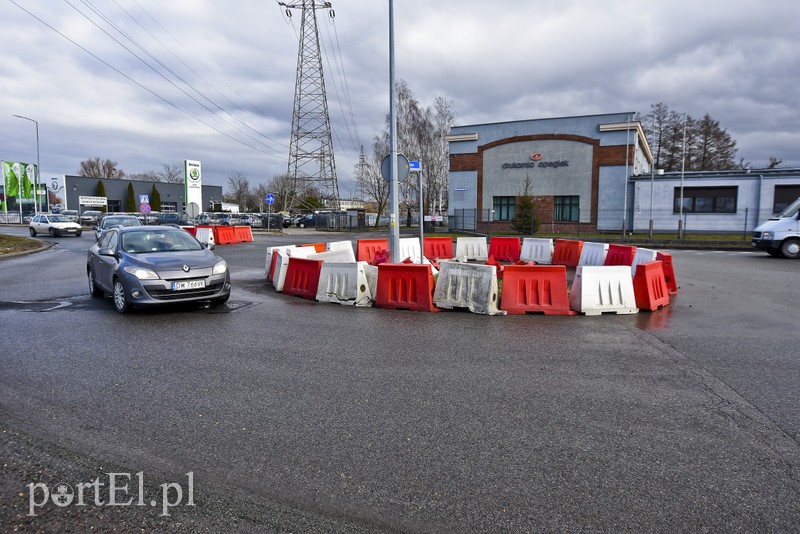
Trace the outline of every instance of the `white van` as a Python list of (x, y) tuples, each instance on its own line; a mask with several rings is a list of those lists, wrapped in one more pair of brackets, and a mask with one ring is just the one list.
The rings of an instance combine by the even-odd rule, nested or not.
[(796, 259), (800, 257), (800, 197), (785, 208), (781, 213), (755, 228), (752, 241), (752, 246), (760, 250), (765, 250), (771, 255), (776, 257), (781, 256), (788, 258)]

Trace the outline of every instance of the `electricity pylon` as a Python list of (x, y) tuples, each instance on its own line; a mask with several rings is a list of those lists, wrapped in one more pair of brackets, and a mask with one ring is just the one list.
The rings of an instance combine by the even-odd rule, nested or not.
[(331, 208), (340, 209), (338, 182), (336, 172), (329, 113), (326, 94), (316, 15), (317, 9), (330, 9), (330, 17), (334, 16), (331, 3), (314, 0), (303, 0), (289, 4), (282, 2), (277, 3), (286, 8), (286, 16), (291, 17), (291, 9), (300, 9), (302, 13), (290, 147), (289, 152), (288, 172), (294, 181), (296, 195), (310, 187), (316, 188)]

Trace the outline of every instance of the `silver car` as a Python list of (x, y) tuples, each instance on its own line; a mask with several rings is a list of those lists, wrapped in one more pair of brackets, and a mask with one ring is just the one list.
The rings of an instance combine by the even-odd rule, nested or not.
[(47, 234), (51, 237), (63, 235), (70, 235), (81, 236), (82, 230), (80, 225), (72, 221), (66, 216), (58, 214), (38, 214), (33, 217), (29, 224), (29, 233), (33, 238), (39, 233)]
[(206, 301), (215, 306), (224, 304), (229, 298), (231, 289), (230, 276), (227, 263), (185, 230), (170, 226), (131, 226), (127, 227), (113, 227), (105, 231), (99, 240), (88, 251), (86, 270), (90, 294), (95, 298), (111, 293), (117, 312), (124, 313), (137, 306), (150, 306), (181, 302)]

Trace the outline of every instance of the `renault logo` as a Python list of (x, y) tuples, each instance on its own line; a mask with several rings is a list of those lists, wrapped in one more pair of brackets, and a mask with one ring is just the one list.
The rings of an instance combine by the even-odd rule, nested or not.
[(190, 267), (189, 266), (184, 264), (182, 267), (182, 269), (183, 271), (188, 273), (190, 271)]

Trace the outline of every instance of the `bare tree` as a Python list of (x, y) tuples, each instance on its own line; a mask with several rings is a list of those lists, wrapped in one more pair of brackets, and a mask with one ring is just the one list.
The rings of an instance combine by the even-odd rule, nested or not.
[(117, 162), (107, 159), (101, 160), (98, 156), (93, 159), (89, 159), (81, 162), (78, 171), (79, 176), (107, 179), (120, 179), (125, 177), (125, 172), (121, 169), (117, 168)]
[(367, 161), (366, 164), (361, 166), (359, 172), (356, 176), (356, 180), (365, 197), (371, 199), (375, 203), (378, 216), (375, 225), (377, 227), (380, 216), (387, 207), (389, 199), (389, 183), (384, 178), (381, 173), (381, 163), (387, 152), (389, 147), (384, 144), (381, 138), (376, 138), (373, 147), (373, 155), (371, 161)]
[(291, 201), (295, 193), (295, 181), (288, 173), (275, 176), (269, 180), (266, 186), (267, 193), (272, 193), (275, 198), (275, 202), (272, 207), (273, 211), (284, 211), (288, 209)]
[(228, 181), (229, 193), (224, 197), (231, 199), (231, 201), (239, 205), (241, 211), (248, 211), (248, 201), (250, 198), (250, 187), (248, 178), (239, 173), (228, 175)]
[(163, 164), (163, 170), (159, 171), (150, 170), (143, 173), (132, 174), (127, 177), (131, 180), (138, 181), (153, 181), (169, 183), (184, 183), (184, 172), (183, 168), (176, 165), (169, 165)]

